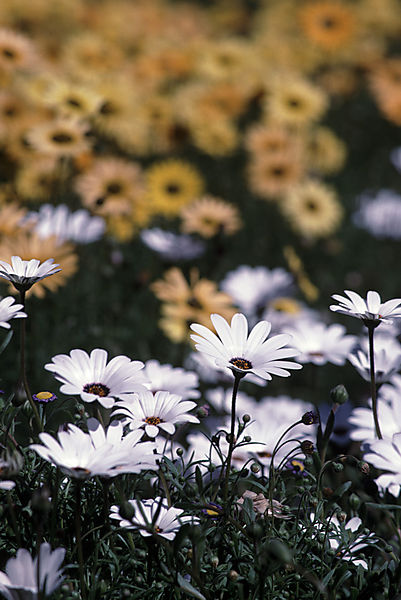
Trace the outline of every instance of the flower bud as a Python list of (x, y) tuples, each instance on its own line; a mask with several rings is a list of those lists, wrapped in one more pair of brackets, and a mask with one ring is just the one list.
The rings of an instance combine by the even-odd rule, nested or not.
[(347, 518), (347, 514), (345, 512), (341, 511), (337, 513), (337, 517), (339, 522), (341, 523), (345, 522)]
[(255, 462), (253, 465), (252, 463), (251, 469), (252, 473), (256, 474), (259, 473), (260, 469), (259, 464), (258, 466)]
[(314, 444), (309, 440), (305, 440), (301, 442), (301, 449), (304, 454), (308, 455), (312, 455), (314, 451)]
[(344, 385), (340, 384), (336, 386), (330, 391), (330, 396), (333, 403), (340, 404), (340, 405), (345, 403), (349, 400), (349, 396), (347, 391)]
[(305, 413), (304, 413), (301, 419), (303, 424), (308, 425), (310, 425), (315, 424), (319, 422), (319, 418), (317, 414), (313, 411), (309, 411)]
[(353, 493), (352, 493), (349, 498), (349, 503), (352, 509), (356, 510), (360, 507), (361, 501), (360, 503), (360, 499), (357, 494)]
[(179, 457), (183, 456), (184, 452), (183, 448), (179, 448), (181, 447), (177, 448), (176, 453)]
[(251, 442), (251, 436), (247, 435), (249, 436), (245, 436), (244, 438), (244, 442), (248, 443)]
[(361, 461), (358, 463), (358, 467), (361, 472), (366, 475), (370, 473), (370, 468), (369, 464), (364, 461)]
[(344, 470), (344, 465), (336, 462), (332, 464), (333, 468), (335, 472), (340, 472)]
[(249, 423), (251, 420), (251, 416), (249, 414), (245, 414), (244, 416), (243, 414), (243, 419), (242, 419), (244, 423)]
[(238, 572), (234, 570), (230, 570), (229, 574), (228, 576), (231, 581), (237, 581), (239, 577), (239, 573)]
[(209, 406), (205, 404), (199, 407), (196, 412), (197, 417), (201, 419), (209, 416)]
[(213, 568), (217, 568), (219, 564), (219, 558), (216, 556), (212, 556), (210, 560), (211, 564)]

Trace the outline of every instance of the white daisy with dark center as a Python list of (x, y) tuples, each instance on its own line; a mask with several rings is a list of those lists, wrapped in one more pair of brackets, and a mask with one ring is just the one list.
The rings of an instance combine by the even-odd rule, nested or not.
[(97, 401), (106, 408), (111, 408), (115, 402), (115, 398), (130, 400), (135, 392), (147, 391), (144, 385), (145, 378), (142, 372), (144, 365), (141, 361), (132, 361), (129, 357), (122, 355), (115, 357), (107, 363), (108, 355), (105, 350), (96, 348), (88, 355), (84, 350), (78, 349), (71, 350), (70, 355), (59, 354), (53, 357), (52, 362), (45, 365), (45, 369), (53, 372), (55, 378), (63, 384), (59, 390), (66, 395), (79, 395), (84, 402), (92, 402)]
[(164, 498), (158, 497), (141, 501), (137, 500), (127, 500), (132, 508), (132, 516), (129, 520), (119, 514), (120, 507), (115, 505), (111, 506), (110, 518), (118, 521), (121, 527), (129, 529), (137, 529), (142, 536), (158, 535), (168, 540), (173, 540), (182, 525), (186, 523), (197, 524), (200, 520), (196, 517), (184, 514), (184, 510), (173, 507), (168, 507), (167, 502)]
[(216, 365), (222, 368), (229, 368), (235, 376), (244, 376), (248, 373), (252, 373), (266, 380), (271, 380), (273, 375), (286, 377), (290, 375), (289, 369), (300, 369), (303, 365), (283, 359), (291, 358), (299, 354), (298, 350), (287, 346), (291, 341), (291, 335), (287, 334), (276, 335), (268, 339), (272, 324), (266, 321), (261, 321), (255, 325), (248, 336), (248, 323), (246, 318), (242, 313), (238, 313), (233, 316), (230, 324), (221, 316), (217, 314), (211, 314), (211, 320), (217, 333), (217, 335), (201, 324), (192, 324), (191, 328), (196, 334), (191, 336), (195, 343), (196, 349), (214, 358)]
[(59, 265), (54, 263), (54, 259), (50, 258), (42, 263), (37, 259), (25, 260), (18, 256), (11, 256), (11, 264), (10, 264), (0, 259), (0, 277), (10, 281), (18, 291), (28, 290), (33, 284), (60, 271)]
[(124, 415), (124, 424), (129, 424), (130, 429), (134, 429), (144, 428), (146, 433), (150, 438), (154, 438), (162, 431), (168, 434), (174, 434), (176, 424), (187, 423), (185, 422), (199, 423), (198, 418), (188, 412), (196, 407), (196, 403), (192, 401), (185, 401), (178, 395), (170, 393), (166, 391), (159, 391), (154, 394), (149, 391), (136, 394), (134, 401), (128, 402), (116, 402), (117, 409), (111, 415)]

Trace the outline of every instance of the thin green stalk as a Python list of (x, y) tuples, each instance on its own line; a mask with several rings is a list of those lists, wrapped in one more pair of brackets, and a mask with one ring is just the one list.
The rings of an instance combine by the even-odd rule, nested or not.
[[(32, 397), (27, 378), (26, 373), (25, 350), (26, 328), (26, 319), (22, 318), (20, 325), (20, 372), (19, 383), (22, 383), (28, 400), (31, 406), (39, 431), (43, 431), (42, 423), (39, 414), (37, 407)], [(25, 309), (25, 291), (20, 291), (20, 301)]]
[(369, 345), (370, 369), (371, 398), (372, 396), (372, 408), (374, 420), (376, 434), (379, 440), (383, 438), (380, 428), (377, 409), (377, 390), (375, 378), (374, 350), (374, 330), (376, 326), (375, 324), (369, 325), (368, 323)]
[(224, 492), (224, 505), (226, 505), (228, 495), (229, 479), (231, 467), (232, 456), (235, 443), (235, 439), (234, 435), (235, 431), (236, 411), (236, 399), (239, 387), (240, 381), (244, 375), (240, 373), (234, 373), (234, 381), (232, 397), (231, 414), (231, 423), (229, 443), (229, 448), (227, 457), (225, 477)]
[(76, 504), (75, 511), (75, 518), (76, 538), (78, 554), (79, 568), (79, 573), (81, 592), (82, 599), (85, 600), (87, 599), (86, 587), (84, 573), (84, 565), (82, 544), (81, 527), (81, 496), (82, 482), (78, 479), (75, 484), (75, 500)]

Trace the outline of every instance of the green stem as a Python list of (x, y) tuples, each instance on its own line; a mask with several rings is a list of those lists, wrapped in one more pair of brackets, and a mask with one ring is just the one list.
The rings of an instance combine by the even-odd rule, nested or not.
[(81, 592), (82, 599), (86, 600), (87, 596), (86, 591), (86, 587), (84, 573), (84, 565), (82, 544), (81, 529), (81, 496), (82, 482), (79, 480), (77, 480), (75, 486), (75, 498), (76, 502), (75, 513), (76, 540), (77, 544), (79, 567), (79, 573)]
[[(233, 453), (235, 443), (235, 439), (234, 435), (235, 431), (236, 411), (236, 399), (239, 387), (240, 382), (244, 374), (238, 373), (234, 373), (234, 381), (232, 397), (231, 414), (231, 422), (229, 444), (229, 448), (227, 458), (225, 475), (224, 494), (224, 505), (226, 505), (228, 495), (229, 479), (231, 468), (232, 455)], [(228, 513), (228, 509), (226, 512)]]
[[(22, 382), (28, 400), (31, 406), (39, 431), (43, 431), (42, 423), (39, 414), (37, 407), (32, 397), (27, 378), (26, 373), (25, 349), (26, 329), (26, 318), (21, 319), (20, 334), (20, 373), (19, 382)], [(25, 291), (20, 291), (20, 301), (25, 309)]]
[(372, 399), (372, 408), (374, 420), (376, 435), (378, 439), (383, 439), (383, 437), (380, 428), (377, 409), (377, 390), (375, 378), (374, 350), (374, 330), (376, 325), (368, 325), (369, 341), (370, 372), (371, 395)]

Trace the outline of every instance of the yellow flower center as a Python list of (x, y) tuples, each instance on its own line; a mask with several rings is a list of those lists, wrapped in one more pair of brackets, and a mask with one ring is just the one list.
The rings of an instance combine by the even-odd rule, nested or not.
[(101, 383), (92, 383), (90, 384), (86, 384), (83, 389), (84, 392), (102, 397), (107, 397), (110, 392), (110, 388)]
[(44, 391), (36, 394), (37, 399), (39, 400), (43, 400), (45, 401), (51, 399), (53, 396), (52, 392)]
[(249, 370), (253, 368), (253, 367), (252, 363), (248, 360), (244, 358), (238, 357), (237, 357), (230, 359), (230, 363), (234, 366), (240, 369), (245, 370)]
[(158, 417), (154, 416), (150, 416), (152, 417), (147, 417), (145, 420), (146, 423), (150, 425), (157, 425), (163, 421)]

